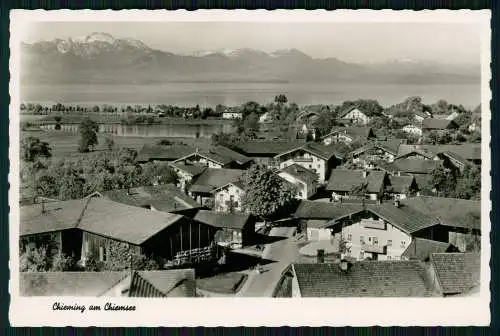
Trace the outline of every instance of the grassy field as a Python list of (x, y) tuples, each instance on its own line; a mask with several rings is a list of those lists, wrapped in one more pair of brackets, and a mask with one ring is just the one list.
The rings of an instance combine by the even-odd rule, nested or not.
[[(78, 157), (86, 154), (78, 153), (77, 149), (78, 147), (79, 135), (74, 133), (59, 131), (21, 131), (21, 139), (30, 136), (38, 138), (42, 141), (47, 141), (52, 149), (53, 160), (56, 160), (71, 157)], [(210, 146), (210, 140), (206, 139), (186, 138), (169, 138), (163, 137), (159, 138), (149, 137), (126, 137), (109, 135), (111, 136), (117, 146), (131, 148), (139, 150), (146, 144), (153, 145), (159, 140), (164, 139), (181, 142), (191, 146), (200, 148), (201, 150), (206, 149)], [(99, 143), (95, 150), (103, 150), (105, 145), (105, 135), (98, 134), (98, 139)]]

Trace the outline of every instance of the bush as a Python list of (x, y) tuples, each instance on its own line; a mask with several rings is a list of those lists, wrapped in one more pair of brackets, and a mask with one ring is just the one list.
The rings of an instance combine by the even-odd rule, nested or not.
[(33, 249), (27, 249), (20, 257), (20, 264), (19, 264), (21, 272), (44, 272), (49, 270), (50, 266), (49, 260), (48, 259), (46, 246)]
[(76, 269), (76, 262), (73, 258), (62, 253), (57, 255), (56, 255), (53, 261), (51, 271), (61, 272), (62, 271), (71, 271)]

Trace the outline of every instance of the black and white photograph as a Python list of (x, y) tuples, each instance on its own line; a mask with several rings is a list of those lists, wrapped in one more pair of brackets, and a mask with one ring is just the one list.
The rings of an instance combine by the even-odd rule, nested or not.
[[(17, 11), (11, 14), (10, 200), (11, 318), (21, 325), (96, 325), (115, 322), (117, 326), (161, 325), (168, 322), (202, 324), (265, 323), (337, 325), (405, 324), (436, 323), (489, 324), (490, 143), (490, 51), (489, 12), (299, 11), (280, 12), (210, 11), (181, 12), (153, 11), (106, 12), (78, 11)], [(265, 315), (260, 320), (243, 312)], [(39, 309), (25, 313), (27, 305)]]

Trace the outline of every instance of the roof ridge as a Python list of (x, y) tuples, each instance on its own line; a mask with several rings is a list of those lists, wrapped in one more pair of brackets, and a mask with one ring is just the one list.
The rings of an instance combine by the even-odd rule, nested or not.
[[(119, 271), (116, 273), (123, 273), (123, 276), (118, 280), (110, 286), (107, 288), (101, 293), (97, 296), (99, 297), (103, 295), (107, 292), (112, 288), (121, 282), (129, 276), (129, 272), (125, 271)], [(104, 273), (102, 272), (94, 272), (97, 273)], [(131, 280), (132, 282), (132, 279)]]
[(74, 228), (79, 228), (80, 225), (84, 215), (87, 209), (87, 208), (91, 201), (94, 197), (87, 197), (86, 200), (85, 204), (75, 224)]

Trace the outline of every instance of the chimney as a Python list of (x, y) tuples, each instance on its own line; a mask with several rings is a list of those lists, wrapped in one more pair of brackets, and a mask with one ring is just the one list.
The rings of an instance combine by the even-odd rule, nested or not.
[(339, 265), (342, 272), (347, 273), (351, 267), (353, 265), (345, 259), (343, 259), (340, 261), (340, 265)]
[(195, 153), (198, 154), (199, 150), (198, 146), (197, 148), (196, 146)]
[(397, 208), (401, 207), (400, 206), (400, 201), (399, 200), (395, 200), (394, 202), (394, 206)]
[(323, 249), (318, 249), (317, 252), (317, 263), (324, 263), (325, 261), (325, 250)]

